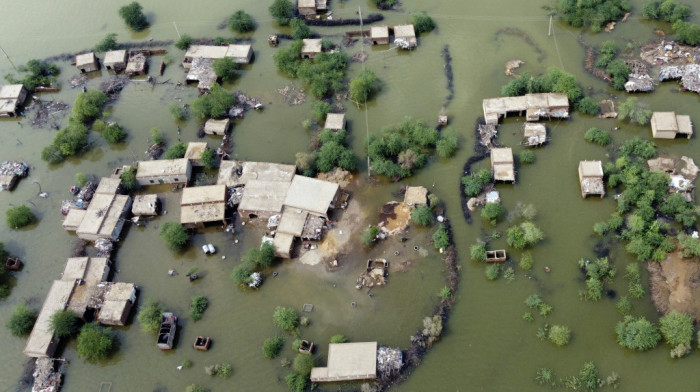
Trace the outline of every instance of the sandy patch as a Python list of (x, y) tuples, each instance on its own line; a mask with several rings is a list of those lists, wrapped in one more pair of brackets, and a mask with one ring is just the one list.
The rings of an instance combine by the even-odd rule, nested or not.
[(679, 253), (671, 253), (664, 262), (649, 262), (647, 268), (650, 273), (651, 291), (652, 299), (658, 311), (664, 314), (672, 310), (689, 314), (697, 320), (700, 319), (700, 263), (693, 259), (683, 259)]
[(323, 240), (319, 245), (317, 249), (303, 251), (299, 258), (300, 262), (307, 265), (317, 265), (323, 262), (329, 262), (336, 258), (340, 254), (347, 252), (349, 247), (352, 236), (359, 228), (361, 220), (361, 213), (359, 204), (356, 200), (351, 199), (340, 220), (335, 222), (335, 226), (331, 229), (327, 231)]

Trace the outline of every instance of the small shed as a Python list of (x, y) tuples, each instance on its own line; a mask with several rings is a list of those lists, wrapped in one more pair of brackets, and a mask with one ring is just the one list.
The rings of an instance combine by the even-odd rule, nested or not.
[(599, 195), (602, 199), (605, 194), (605, 188), (603, 180), (604, 175), (601, 161), (580, 161), (578, 169), (582, 195), (583, 199), (590, 195)]
[(220, 120), (212, 119), (206, 121), (204, 127), (204, 133), (211, 135), (224, 135), (228, 130), (230, 123), (229, 118)]
[(251, 61), (253, 53), (252, 49), (252, 45), (248, 44), (233, 44), (229, 45), (226, 53), (226, 57), (233, 58), (234, 62), (243, 64), (247, 64)]
[(205, 142), (190, 142), (187, 147), (185, 155), (185, 159), (189, 159), (193, 167), (201, 167), (205, 166), (202, 160), (203, 153), (208, 149), (208, 144)]
[(14, 84), (12, 85), (5, 85), (0, 88), (0, 117), (13, 117), (17, 115), (19, 107), (25, 100), (28, 93), (27, 89), (21, 84)]
[(388, 26), (372, 26), (370, 29), (370, 39), (373, 45), (382, 45), (390, 43), (389, 34), (389, 30)]
[(527, 122), (523, 124), (523, 144), (527, 146), (540, 146), (546, 142), (546, 128), (544, 124), (540, 123), (533, 123)]
[(301, 58), (314, 58), (318, 54), (322, 52), (322, 44), (321, 39), (303, 39), (302, 42), (303, 42), (301, 52)]
[(353, 343), (333, 343), (329, 344), (328, 355), (328, 362), (327, 367), (314, 367), (311, 371), (310, 378), (312, 382), (332, 382), (358, 380), (372, 380), (377, 378), (377, 342), (355, 342)]
[(203, 227), (205, 223), (217, 222), (225, 224), (226, 198), (227, 189), (225, 185), (212, 185), (206, 186), (187, 187), (183, 189), (180, 206), (180, 223), (189, 228)]
[(298, 11), (300, 15), (307, 16), (316, 14), (316, 0), (297, 0), (297, 5)]
[(105, 53), (103, 64), (107, 70), (112, 70), (117, 73), (122, 71), (126, 68), (127, 64), (127, 50), (113, 50)]
[(345, 129), (345, 113), (328, 113), (326, 119), (325, 126), (324, 124), (324, 129), (328, 129), (330, 130), (337, 131)]
[(136, 300), (136, 288), (134, 284), (130, 283), (117, 282), (115, 283), (107, 283), (102, 286), (104, 286), (99, 298), (95, 299), (99, 304), (97, 310), (96, 319), (100, 324), (122, 326), (126, 325), (129, 314)]
[(76, 55), (75, 62), (76, 67), (83, 73), (93, 72), (99, 70), (99, 65), (98, 60), (94, 52)]
[(405, 25), (397, 25), (393, 27), (394, 33), (394, 44), (399, 47), (403, 49), (411, 49), (417, 46), (417, 41), (415, 31), (413, 24), (409, 24)]
[(147, 59), (144, 53), (139, 52), (129, 56), (129, 60), (125, 70), (125, 74), (129, 76), (141, 75), (145, 75), (147, 73), (148, 65)]
[(427, 194), (428, 196), (428, 191), (425, 187), (421, 186), (407, 186), (404, 199), (404, 203), (410, 206), (414, 206), (427, 205), (428, 201)]
[(273, 244), (275, 249), (275, 256), (282, 258), (291, 258), (291, 254), (295, 240), (295, 236), (291, 234), (278, 232), (275, 236), (273, 240)]
[(491, 170), (495, 181), (502, 181), (515, 182), (515, 174), (512, 148), (493, 148), (491, 151)]
[(653, 138), (664, 139), (674, 139), (680, 135), (691, 139), (693, 132), (692, 127), (692, 123), (689, 115), (678, 115), (674, 112), (654, 112), (651, 118), (651, 125)]
[(140, 161), (137, 166), (136, 180), (143, 186), (158, 184), (187, 184), (192, 170), (192, 165), (188, 159), (183, 158), (181, 159), (145, 161)]
[(157, 215), (158, 203), (158, 198), (156, 194), (148, 194), (146, 195), (139, 195), (135, 197), (132, 208), (132, 214), (138, 216), (153, 216)]

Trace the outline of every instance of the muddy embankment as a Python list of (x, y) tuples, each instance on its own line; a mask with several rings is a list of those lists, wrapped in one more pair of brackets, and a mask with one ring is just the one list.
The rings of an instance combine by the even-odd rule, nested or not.
[(653, 302), (660, 313), (665, 314), (673, 310), (691, 315), (696, 320), (700, 320), (700, 263), (695, 259), (683, 259), (679, 252), (669, 254), (668, 258), (662, 262), (649, 262), (646, 267), (650, 274), (650, 294)]

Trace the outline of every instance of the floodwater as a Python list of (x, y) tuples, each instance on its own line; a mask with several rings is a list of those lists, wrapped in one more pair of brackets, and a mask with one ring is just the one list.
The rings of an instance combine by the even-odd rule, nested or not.
[[(447, 44), (453, 59), (455, 95), (448, 107), (451, 125), (461, 136), (462, 148), (452, 160), (433, 159), (422, 171), (402, 183), (427, 186), (447, 204), (459, 252), (462, 276), (457, 302), (441, 339), (406, 383), (394, 388), (401, 391), (539, 390), (533, 380), (537, 367), (551, 367), (560, 378), (576, 374), (584, 361), (595, 361), (603, 377), (614, 371), (621, 376), (620, 390), (696, 390), (700, 385), (698, 353), (672, 361), (664, 344), (648, 353), (632, 353), (616, 345), (613, 327), (621, 318), (610, 299), (592, 303), (578, 300), (583, 279), (575, 263), (580, 257), (593, 257), (592, 223), (606, 218), (615, 206), (611, 198), (582, 200), (577, 182), (577, 163), (584, 159), (607, 159), (609, 150), (583, 142), (583, 132), (591, 126), (622, 129), (613, 133), (616, 144), (632, 136), (650, 137), (649, 129), (611, 120), (598, 120), (575, 113), (570, 121), (548, 123), (552, 143), (536, 151), (537, 163), (517, 168), (518, 184), (497, 186), (506, 207), (512, 212), (517, 202), (533, 203), (539, 212), (535, 221), (547, 237), (533, 252), (535, 267), (528, 276), (517, 269), (514, 282), (485, 280), (482, 266), (468, 260), (469, 245), (494, 230), (505, 231), (507, 222), (493, 228), (476, 216), (469, 226), (462, 217), (458, 185), (463, 163), (472, 153), (474, 120), (481, 114), (481, 98), (499, 96), (505, 61), (517, 58), (526, 62), (518, 72), (540, 73), (554, 65), (574, 74), (597, 100), (618, 93), (583, 72), (583, 51), (577, 42), (579, 32), (554, 21), (553, 36), (547, 36), (548, 20), (539, 4), (510, 0), (487, 2), (424, 2), (404, 0), (400, 11), (385, 13), (389, 26), (408, 21), (410, 12), (425, 11), (437, 21), (439, 29), (420, 38), (418, 49), (410, 54), (372, 47), (366, 67), (383, 79), (381, 91), (365, 112), (345, 101), (352, 146), (362, 158), (366, 135), (409, 116), (433, 123), (448, 93), (440, 53)], [(119, 353), (106, 362), (89, 363), (77, 357), (73, 340), (62, 353), (68, 362), (64, 391), (108, 390), (117, 391), (180, 391), (193, 382), (215, 391), (285, 391), (280, 360), (266, 360), (261, 353), (262, 341), (278, 332), (270, 319), (275, 306), (316, 305), (302, 336), (317, 343), (320, 364), (324, 364), (329, 337), (340, 332), (353, 341), (377, 340), (382, 344), (405, 347), (437, 302), (436, 294), (443, 283), (441, 258), (425, 240), (426, 230), (415, 230), (403, 254), (413, 262), (406, 272), (392, 274), (388, 286), (375, 289), (372, 298), (352, 287), (365, 259), (383, 251), (387, 254), (404, 245), (394, 242), (372, 253), (356, 248), (338, 273), (285, 261), (272, 268), (280, 273), (255, 292), (238, 289), (228, 277), (243, 252), (258, 242), (258, 233), (244, 230), (239, 242), (213, 228), (195, 236), (192, 249), (181, 255), (170, 254), (156, 234), (160, 223), (177, 219), (177, 195), (160, 188), (168, 213), (143, 228), (129, 227), (115, 254), (116, 280), (139, 284), (141, 300), (153, 297), (183, 318), (176, 350), (165, 354), (154, 347), (154, 337), (141, 332), (137, 322), (117, 330)], [(233, 135), (235, 159), (293, 162), (295, 152), (306, 150), (310, 135), (300, 124), (310, 116), (310, 104), (293, 107), (285, 105), (275, 90), (293, 82), (276, 73), (266, 38), (277, 29), (260, 2), (242, 0), (236, 5), (160, 0), (142, 3), (153, 26), (140, 34), (129, 33), (116, 13), (120, 3), (88, 2), (5, 2), (0, 18), (5, 38), (0, 44), (15, 64), (91, 47), (109, 32), (117, 32), (119, 41), (177, 39), (177, 31), (197, 37), (232, 36), (215, 27), (239, 7), (254, 16), (259, 26), (252, 36), (256, 59), (228, 89), (245, 91), (267, 104), (264, 113), (251, 113), (236, 123)], [(130, 132), (127, 144), (111, 148), (96, 134), (90, 136), (95, 147), (83, 156), (52, 167), (39, 160), (40, 149), (51, 141), (54, 130), (31, 128), (26, 121), (1, 120), (0, 158), (26, 160), (32, 167), (29, 178), (22, 180), (14, 192), (0, 194), (4, 206), (30, 204), (40, 223), (16, 232), (0, 224), (0, 238), (8, 250), (27, 262), (9, 299), (0, 304), (0, 319), (6, 320), (15, 304), (27, 300), (39, 308), (53, 279), (57, 279), (76, 238), (61, 229), (60, 205), (77, 171), (104, 177), (115, 167), (144, 158), (149, 128), (160, 127), (169, 142), (196, 140), (196, 121), (175, 125), (166, 107), (173, 102), (187, 102), (196, 96), (196, 88), (131, 82), (107, 113)], [(5, 328), (0, 329), (0, 391), (14, 391), (26, 360), (22, 352), (26, 340), (12, 337)], [(678, 86), (671, 82), (640, 98), (653, 108), (689, 114), (699, 124), (698, 95), (674, 92)], [(656, 24), (638, 20), (636, 14), (610, 34), (584, 34), (590, 45), (614, 38), (623, 47), (630, 41), (635, 47), (653, 37)], [(364, 162), (354, 197), (363, 205), (364, 225), (376, 221), (375, 211), (400, 185), (384, 182), (367, 187)], [(570, 345), (560, 349), (534, 336), (544, 323), (568, 325), (574, 334)], [(537, 316), (532, 324), (522, 320), (524, 298), (536, 292), (555, 308), (547, 319)], [(698, 158), (695, 139), (659, 142), (661, 153)], [(63, 92), (41, 96), (72, 103), (77, 93), (67, 82), (77, 71), (64, 61), (60, 81)], [(500, 127), (500, 142), (519, 152), (520, 119), (512, 118)], [(373, 10), (369, 1), (331, 2), (335, 17), (354, 17), (359, 5), (365, 14)], [(196, 325), (187, 318), (190, 296), (207, 295), (211, 305)], [(221, 362), (230, 362), (234, 369), (231, 380), (208, 377), (202, 367)], [(183, 70), (176, 65), (184, 53), (169, 47), (173, 62), (159, 82), (183, 80)], [(188, 346), (197, 335), (211, 336), (214, 342), (209, 353), (196, 352)], [(648, 297), (634, 302), (634, 314), (658, 317)], [(615, 248), (610, 255), (619, 272), (632, 258)], [(197, 246), (210, 241), (221, 249), (218, 256), (204, 257)], [(182, 276), (192, 266), (204, 278), (190, 285)], [(313, 28), (339, 42), (343, 28)], [(10, 60), (0, 55), (0, 73), (13, 72)], [(414, 243), (431, 250), (426, 257), (411, 253)], [(513, 27), (531, 37), (528, 42), (518, 35), (498, 32)], [(623, 294), (627, 284), (619, 275), (612, 288)], [(287, 336), (283, 357), (292, 358), (291, 336)], [(192, 369), (175, 370), (185, 358), (193, 362)], [(170, 267), (179, 270), (180, 277), (167, 277)], [(40, 189), (51, 194), (47, 200), (36, 197)], [(87, 87), (96, 88), (100, 78), (92, 78)], [(348, 74), (355, 74), (361, 66), (353, 63)], [(491, 243), (495, 249), (505, 244), (500, 240)], [(159, 58), (150, 60), (154, 70)], [(488, 167), (487, 160), (474, 167)]]

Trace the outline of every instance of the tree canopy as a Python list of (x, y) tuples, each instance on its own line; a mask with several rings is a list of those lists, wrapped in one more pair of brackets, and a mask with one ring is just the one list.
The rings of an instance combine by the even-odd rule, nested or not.
[(162, 224), (159, 230), (159, 235), (165, 240), (168, 247), (171, 251), (178, 251), (184, 248), (187, 243), (189, 239), (189, 235), (186, 228), (182, 224), (174, 222), (166, 222)]
[(160, 326), (162, 314), (165, 310), (163, 306), (156, 301), (148, 300), (140, 307), (137, 317), (137, 319), (143, 331), (154, 334), (158, 332)]
[[(210, 118), (221, 118), (226, 116), (229, 108), (233, 106), (236, 102), (236, 98), (217, 83), (214, 83), (211, 87), (209, 93), (195, 99), (191, 103), (192, 112), (198, 119), (203, 120)], [(218, 63), (222, 65), (227, 63)]]
[(274, 2), (269, 6), (268, 10), (275, 20), (279, 25), (288, 25), (293, 14), (294, 10), (294, 5), (288, 0), (274, 0)]
[(631, 3), (627, 0), (595, 0), (589, 1), (567, 0), (558, 0), (558, 9), (563, 14), (563, 18), (566, 23), (574, 27), (590, 27), (593, 32), (601, 31), (604, 25), (611, 21), (617, 21), (623, 18), (624, 15), (631, 10)]
[(228, 27), (233, 30), (240, 33), (244, 33), (252, 31), (255, 29), (255, 24), (254, 20), (251, 15), (248, 14), (242, 10), (237, 10), (229, 19), (228, 23)]
[(9, 74), (4, 77), (9, 83), (18, 84), (23, 84), (30, 92), (41, 86), (47, 87), (56, 82), (56, 77), (60, 72), (59, 68), (54, 64), (51, 64), (40, 60), (32, 59), (24, 66), (19, 67), (19, 71), (23, 73), (28, 73), (23, 78), (17, 79)]
[(655, 348), (661, 338), (657, 327), (642, 316), (635, 318), (631, 316), (625, 316), (624, 320), (618, 323), (615, 328), (618, 343), (623, 347), (639, 351), (644, 351)]
[(370, 70), (365, 69), (360, 72), (357, 77), (356, 77), (351, 80), (349, 90), (351, 99), (357, 102), (362, 103), (366, 102), (375, 92), (378, 87), (379, 81), (375, 74)]
[(29, 207), (23, 205), (20, 205), (9, 208), (6, 212), (6, 222), (9, 228), (18, 229), (28, 225), (34, 222), (36, 218)]
[(142, 7), (139, 3), (135, 1), (125, 6), (122, 6), (119, 10), (119, 14), (124, 20), (127, 25), (132, 29), (136, 31), (141, 31), (148, 27), (148, 22), (146, 17), (142, 11)]
[(88, 323), (82, 327), (77, 339), (77, 351), (80, 357), (84, 357), (88, 359), (103, 359), (108, 357), (111, 353), (114, 347), (114, 338), (111, 331), (111, 328), (102, 328), (96, 323)]
[(299, 317), (297, 313), (293, 308), (277, 306), (273, 314), (273, 320), (276, 326), (285, 331), (290, 332), (296, 329), (299, 323)]

